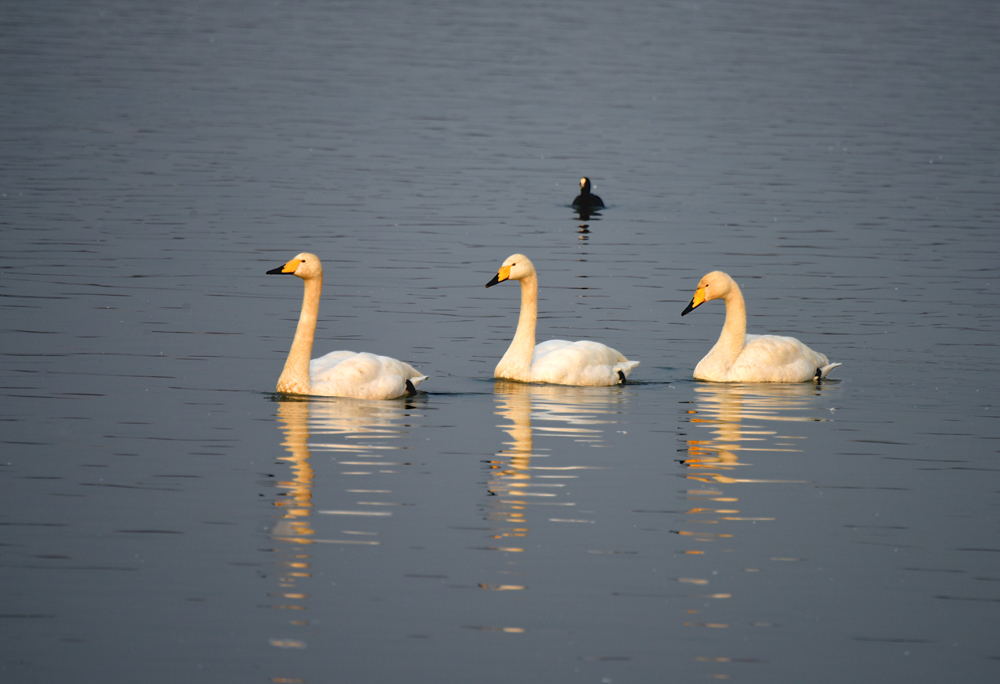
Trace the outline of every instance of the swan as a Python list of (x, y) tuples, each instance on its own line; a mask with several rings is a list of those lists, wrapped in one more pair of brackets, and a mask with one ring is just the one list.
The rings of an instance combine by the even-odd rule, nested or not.
[(519, 280), (521, 288), (521, 304), (519, 320), (513, 341), (495, 369), (494, 378), (577, 386), (607, 386), (624, 382), (632, 370), (639, 365), (639, 361), (630, 361), (619, 352), (603, 344), (591, 341), (577, 341), (551, 340), (535, 345), (535, 336), (537, 317), (538, 281), (534, 265), (525, 255), (515, 254), (506, 259), (496, 275), (486, 286), (487, 288), (507, 280)]
[(595, 209), (604, 208), (605, 205), (600, 197), (591, 193), (591, 183), (588, 177), (584, 177), (580, 179), (580, 193), (573, 201), (571, 206), (584, 208)]
[(294, 275), (304, 280), (304, 296), (300, 317), (290, 351), (276, 388), (278, 392), (292, 394), (349, 397), (364, 399), (391, 399), (414, 393), (417, 386), (427, 378), (408, 364), (392, 358), (363, 352), (335, 351), (310, 361), (317, 321), (323, 274), (322, 265), (318, 257), (310, 253), (300, 253), (281, 267), (270, 270), (266, 274)]
[(717, 343), (695, 368), (694, 379), (722, 382), (801, 382), (823, 379), (841, 363), (830, 363), (825, 355), (814, 351), (795, 338), (775, 335), (746, 335), (746, 312), (744, 299), (738, 285), (727, 273), (715, 271), (704, 276), (699, 283), (694, 296), (681, 315), (684, 316), (705, 302), (716, 299), (723, 299), (726, 307), (726, 317), (722, 332)]

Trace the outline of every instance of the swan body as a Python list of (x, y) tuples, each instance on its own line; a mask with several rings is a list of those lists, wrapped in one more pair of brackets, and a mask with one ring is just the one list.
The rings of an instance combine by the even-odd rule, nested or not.
[(495, 369), (495, 378), (502, 379), (579, 386), (604, 386), (622, 383), (639, 363), (628, 359), (619, 352), (603, 344), (591, 341), (551, 340), (535, 345), (537, 314), (538, 282), (534, 264), (525, 255), (515, 254), (506, 259), (496, 275), (486, 286), (488, 288), (506, 280), (518, 280), (521, 287), (521, 308), (516, 332), (512, 343)]
[(811, 349), (796, 338), (774, 335), (746, 335), (746, 314), (745, 303), (740, 288), (728, 274), (715, 270), (702, 278), (690, 303), (680, 315), (685, 315), (705, 302), (715, 299), (723, 299), (726, 307), (726, 317), (722, 332), (716, 344), (694, 369), (694, 379), (718, 382), (803, 382), (822, 379), (841, 363), (830, 363), (827, 356)]
[(591, 193), (591, 183), (588, 177), (584, 177), (580, 179), (580, 193), (573, 201), (571, 206), (583, 208), (596, 209), (604, 208), (605, 206), (602, 200), (599, 196)]
[(366, 399), (391, 399), (414, 393), (418, 385), (427, 378), (407, 363), (388, 357), (349, 351), (336, 351), (315, 359), (311, 358), (322, 286), (322, 263), (314, 254), (301, 253), (282, 266), (268, 271), (268, 274), (295, 275), (304, 281), (304, 296), (300, 317), (290, 351), (276, 388), (278, 392), (293, 394), (347, 397)]

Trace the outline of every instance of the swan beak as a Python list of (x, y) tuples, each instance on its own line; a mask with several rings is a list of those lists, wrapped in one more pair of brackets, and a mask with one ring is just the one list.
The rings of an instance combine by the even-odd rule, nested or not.
[(497, 274), (491, 281), (487, 283), (485, 287), (488, 288), (499, 283), (509, 279), (510, 270), (511, 266), (502, 266)]
[(280, 267), (267, 271), (266, 274), (287, 274), (294, 275), (301, 261), (297, 259), (293, 259)]
[(702, 287), (697, 289), (695, 294), (691, 301), (683, 311), (681, 316), (684, 316), (705, 302), (705, 288)]

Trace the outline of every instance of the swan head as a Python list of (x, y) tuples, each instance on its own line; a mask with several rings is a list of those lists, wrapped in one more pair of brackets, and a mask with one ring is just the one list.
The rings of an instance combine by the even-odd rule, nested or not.
[(580, 179), (580, 192), (585, 195), (590, 194), (591, 190), (591, 183), (590, 178), (584, 177)]
[(721, 271), (714, 271), (707, 274), (700, 280), (695, 293), (691, 301), (681, 314), (683, 316), (690, 312), (705, 302), (711, 300), (723, 298), (730, 292), (734, 282), (729, 275)]
[(321, 277), (323, 273), (322, 265), (319, 259), (316, 255), (309, 253), (300, 253), (283, 265), (274, 269), (267, 271), (267, 274), (294, 275), (304, 280)]
[(507, 258), (503, 263), (497, 274), (491, 281), (486, 284), (487, 288), (498, 284), (507, 280), (520, 280), (535, 274), (535, 269), (532, 262), (525, 256), (521, 254), (516, 254)]

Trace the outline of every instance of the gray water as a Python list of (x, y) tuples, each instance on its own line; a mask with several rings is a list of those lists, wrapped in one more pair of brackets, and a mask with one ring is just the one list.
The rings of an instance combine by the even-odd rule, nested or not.
[[(0, 676), (10, 682), (637, 682), (724, 679), (747, 682), (994, 682), (1000, 674), (1000, 542), (998, 538), (1000, 265), (1000, 7), (990, 0), (627, 2), (27, 2), (0, 6), (0, 278), (3, 450), (0, 459)], [(294, 401), (273, 393), (299, 312), (301, 282), (263, 274), (303, 250), (320, 254), (327, 272), (315, 355), (346, 347), (403, 358), (430, 376), (415, 398), (388, 402)], [(566, 389), (495, 382), (491, 373), (514, 333), (518, 286), (482, 287), (511, 253), (528, 253), (541, 273), (540, 338), (598, 339), (643, 362), (626, 386)], [(690, 372), (716, 339), (724, 316), (718, 301), (680, 319), (701, 275), (718, 268), (734, 275), (748, 300), (750, 331), (793, 335), (842, 364), (823, 385), (725, 386), (693, 382)], [(609, 208), (582, 221), (568, 206), (585, 174)]]

